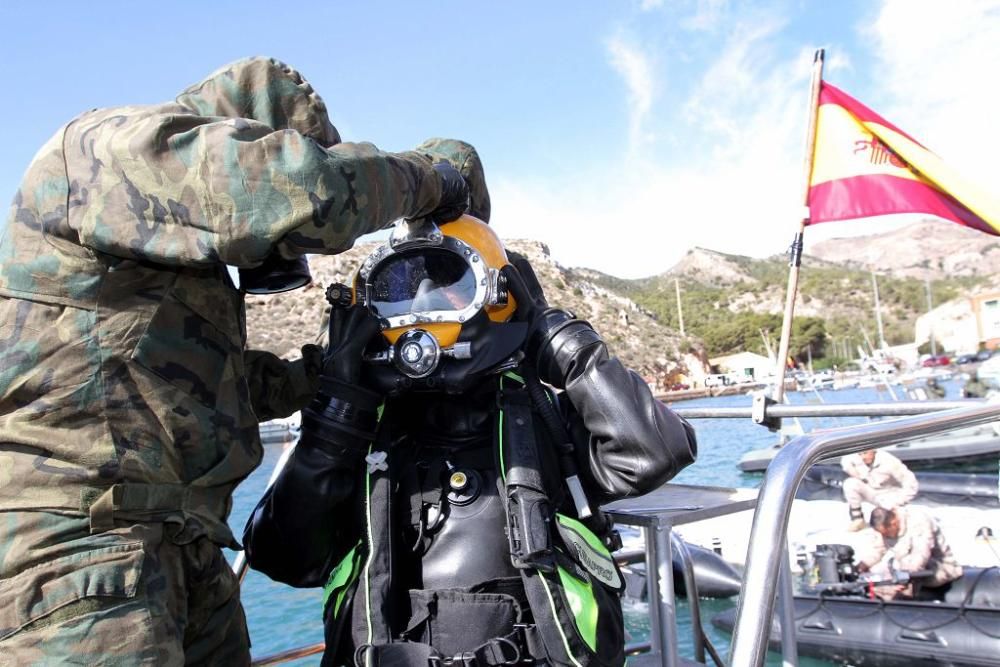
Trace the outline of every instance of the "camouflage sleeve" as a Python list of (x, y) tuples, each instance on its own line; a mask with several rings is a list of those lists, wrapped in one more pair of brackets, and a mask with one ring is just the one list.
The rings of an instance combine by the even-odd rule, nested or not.
[(303, 408), (311, 401), (318, 387), (319, 372), (322, 362), (322, 348), (315, 345), (307, 345), (302, 348), (302, 358), (291, 361), (286, 361), (269, 352), (252, 350), (245, 352), (244, 357), (251, 403), (258, 420), (262, 422), (267, 420), (286, 417)]
[(491, 215), (491, 202), (486, 184), (483, 166), (480, 158), (474, 147), (465, 142), (452, 139), (435, 138), (426, 140), (414, 150), (427, 156), (432, 162), (447, 161), (459, 171), (469, 185), (470, 196), (468, 213), (488, 223)]
[(440, 198), (440, 182), (425, 153), (387, 153), (368, 143), (343, 143), (327, 148), (293, 130), (276, 131), (267, 125), (247, 119), (198, 116), (178, 105), (162, 107), (113, 109), (85, 114), (67, 128), (64, 139), (67, 174), (71, 184), (69, 218), (83, 245), (118, 257), (176, 265), (196, 265), (221, 261), (241, 268), (262, 262), (277, 242), (284, 254), (331, 254), (349, 248), (358, 236), (383, 228), (399, 217), (424, 215), (434, 209)]
[(907, 518), (907, 531), (909, 535), (910, 550), (906, 553), (897, 553), (896, 564), (897, 569), (911, 572), (923, 569), (929, 562), (934, 544), (934, 531), (931, 519), (921, 514), (914, 512), (910, 512)]
[(900, 498), (900, 504), (905, 504), (913, 500), (918, 491), (918, 481), (913, 472), (901, 461), (893, 457), (890, 472), (899, 484), (900, 488), (899, 494)]
[(868, 529), (862, 533), (864, 539), (859, 539), (855, 546), (858, 562), (870, 570), (883, 559), (887, 551), (884, 541), (880, 534), (874, 530)]

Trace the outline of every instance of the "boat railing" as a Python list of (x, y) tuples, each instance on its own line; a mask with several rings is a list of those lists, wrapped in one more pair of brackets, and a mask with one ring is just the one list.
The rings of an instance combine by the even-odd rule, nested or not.
[[(795, 494), (809, 467), (823, 459), (896, 444), (961, 428), (987, 424), (1000, 419), (1000, 403), (981, 403), (969, 408), (969, 402), (922, 401), (913, 403), (899, 402), (886, 405), (868, 405), (866, 415), (912, 414), (899, 419), (874, 422), (805, 434), (792, 439), (778, 451), (768, 466), (757, 498), (733, 637), (728, 660), (730, 667), (758, 667), (764, 664), (775, 606), (775, 584), (789, 565), (786, 551), (787, 527)], [(831, 408), (841, 408), (840, 416), (852, 413), (849, 405), (798, 406), (774, 405), (770, 407), (771, 417), (793, 416), (788, 408), (811, 408), (815, 415), (799, 412), (795, 416), (828, 416)], [(793, 629), (788, 621), (782, 625), (782, 642), (795, 641)], [(720, 417), (719, 411), (727, 408), (708, 408), (714, 414), (702, 416)], [(909, 409), (926, 414), (897, 412)], [(692, 418), (690, 411), (676, 411)], [(929, 412), (939, 406), (946, 409)], [(724, 415), (744, 417), (752, 415)]]
[[(730, 667), (757, 667), (764, 664), (776, 599), (781, 599), (781, 638), (784, 665), (797, 665), (791, 578), (787, 545), (787, 527), (794, 496), (809, 467), (824, 459), (1000, 420), (1000, 404), (977, 401), (899, 401), (887, 404), (844, 404), (798, 405), (779, 404), (756, 398), (752, 407), (715, 407), (673, 408), (676, 413), (688, 419), (715, 418), (749, 418), (759, 424), (773, 426), (783, 417), (903, 417), (799, 435), (782, 447), (769, 465), (757, 498), (732, 643), (726, 664)], [(629, 656), (647, 655), (668, 666), (680, 664), (676, 645), (675, 614), (670, 566), (672, 549), (685, 556), (685, 545), (669, 530), (671, 521), (655, 512), (647, 518), (657, 525), (644, 526), (645, 555), (620, 553), (624, 561), (645, 561), (650, 594), (651, 640), (626, 647)], [(717, 665), (722, 662), (702, 634), (698, 596), (688, 558), (681, 558), (691, 609), (696, 662), (704, 664), (706, 647)], [(323, 643), (283, 651), (253, 661), (255, 666), (280, 664), (323, 652)], [(241, 582), (247, 568), (241, 552), (234, 566)], [(715, 509), (715, 513), (730, 512), (738, 503)], [(288, 450), (271, 475), (274, 480), (288, 454)]]

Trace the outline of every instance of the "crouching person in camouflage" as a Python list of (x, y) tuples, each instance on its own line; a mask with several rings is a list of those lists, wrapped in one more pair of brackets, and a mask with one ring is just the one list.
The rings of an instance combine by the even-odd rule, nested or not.
[[(463, 176), (481, 168), (473, 148), (459, 142), (436, 140), (411, 153), (385, 153), (369, 144), (342, 144), (320, 98), (296, 71), (275, 60), (253, 58), (223, 68), (170, 103), (90, 111), (69, 122), (43, 146), (29, 168), (12, 205), (0, 245), (0, 647), (5, 664), (96, 663), (173, 665), (185, 663), (248, 664), (249, 642), (236, 580), (220, 549), (239, 546), (226, 524), (233, 489), (262, 459), (257, 421), (287, 415), (307, 404), (317, 387), (320, 349), (307, 345), (300, 360), (288, 363), (266, 352), (245, 351), (244, 292), (271, 292), (302, 285), (308, 280), (305, 253), (333, 254), (351, 247), (356, 238), (402, 217), (431, 215), (446, 222), (466, 208), (470, 190)], [(235, 287), (226, 265), (240, 268), (242, 289)]]

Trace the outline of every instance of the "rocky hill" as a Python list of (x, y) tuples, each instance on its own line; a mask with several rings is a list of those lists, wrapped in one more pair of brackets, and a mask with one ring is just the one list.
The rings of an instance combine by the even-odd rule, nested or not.
[[(765, 337), (777, 342), (783, 312), (788, 271), (787, 260), (784, 256), (761, 259), (727, 254), (696, 247), (666, 273), (641, 280), (624, 280), (590, 271), (591, 279), (634, 300), (669, 327), (679, 327), (675, 281), (680, 285), (686, 333), (703, 339), (711, 356), (743, 350), (766, 353)], [(852, 352), (867, 339), (878, 344), (871, 273), (857, 263), (839, 263), (808, 255), (803, 260), (791, 353), (804, 359), (808, 353), (820, 357), (837, 345)], [(886, 340), (890, 345), (913, 341), (916, 318), (927, 310), (925, 281), (906, 275), (876, 271)], [(977, 285), (992, 280), (984, 276), (950, 277), (937, 277), (932, 283), (932, 300), (937, 305), (963, 294)], [(906, 244), (896, 237), (897, 247)], [(872, 244), (880, 244), (882, 239), (873, 239)]]
[[(507, 245), (529, 257), (551, 303), (564, 307), (591, 321), (618, 355), (631, 367), (655, 382), (670, 383), (678, 374), (701, 377), (707, 357), (739, 351), (765, 352), (764, 337), (776, 344), (781, 324), (788, 270), (785, 256), (760, 259), (695, 248), (665, 274), (638, 280), (625, 280), (586, 268), (567, 268), (554, 261), (544, 244), (516, 239)], [(877, 344), (871, 269), (877, 273), (886, 341), (891, 345), (912, 342), (917, 318), (927, 310), (925, 277), (930, 279), (934, 306), (979, 290), (1000, 288), (1000, 239), (944, 222), (923, 222), (886, 234), (830, 240), (810, 246), (803, 261), (792, 346), (793, 355), (819, 357), (840, 351), (850, 357), (866, 338)], [(249, 344), (293, 356), (302, 344), (315, 340), (322, 330), (325, 287), (332, 282), (346, 282), (356, 266), (372, 251), (376, 244), (367, 244), (335, 257), (317, 256), (310, 259), (315, 282), (306, 289), (284, 295), (248, 298)], [(686, 337), (680, 336), (675, 293), (675, 279), (681, 286)]]
[(807, 247), (807, 252), (821, 259), (863, 269), (871, 269), (896, 276), (937, 279), (953, 277), (990, 276), (1000, 274), (1000, 238), (945, 221), (925, 220), (887, 233), (849, 238), (835, 238)]
[[(547, 247), (540, 243), (526, 240), (513, 240), (504, 242), (510, 248), (526, 256), (535, 270), (550, 303), (570, 310), (579, 317), (590, 321), (602, 335), (614, 354), (653, 384), (669, 384), (679, 375), (701, 377), (706, 371), (706, 354), (700, 342), (694, 339), (685, 339), (656, 319), (654, 315), (626, 297), (592, 279), (594, 271), (567, 269), (553, 260)], [(324, 296), (326, 286), (334, 282), (349, 282), (354, 270), (372, 251), (377, 244), (363, 244), (345, 253), (335, 256), (313, 256), (309, 259), (314, 282), (306, 288), (285, 294), (247, 298), (248, 346), (270, 350), (287, 357), (297, 356), (300, 345), (315, 341), (322, 332), (326, 304)]]

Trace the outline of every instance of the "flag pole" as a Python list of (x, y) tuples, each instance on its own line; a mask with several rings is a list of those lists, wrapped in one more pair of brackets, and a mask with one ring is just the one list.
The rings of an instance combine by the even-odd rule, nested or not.
[(784, 386), (794, 308), (797, 292), (803, 247), (803, 233), (809, 218), (808, 206), (810, 184), (816, 138), (816, 130), (820, 90), (823, 75), (824, 49), (817, 49), (814, 59), (810, 92), (809, 111), (805, 147), (805, 157), (803, 165), (802, 199), (803, 213), (799, 229), (791, 245), (789, 261), (790, 268), (786, 296), (786, 301), (776, 367), (777, 382), (773, 396), (775, 402), (782, 403), (784, 396)]

